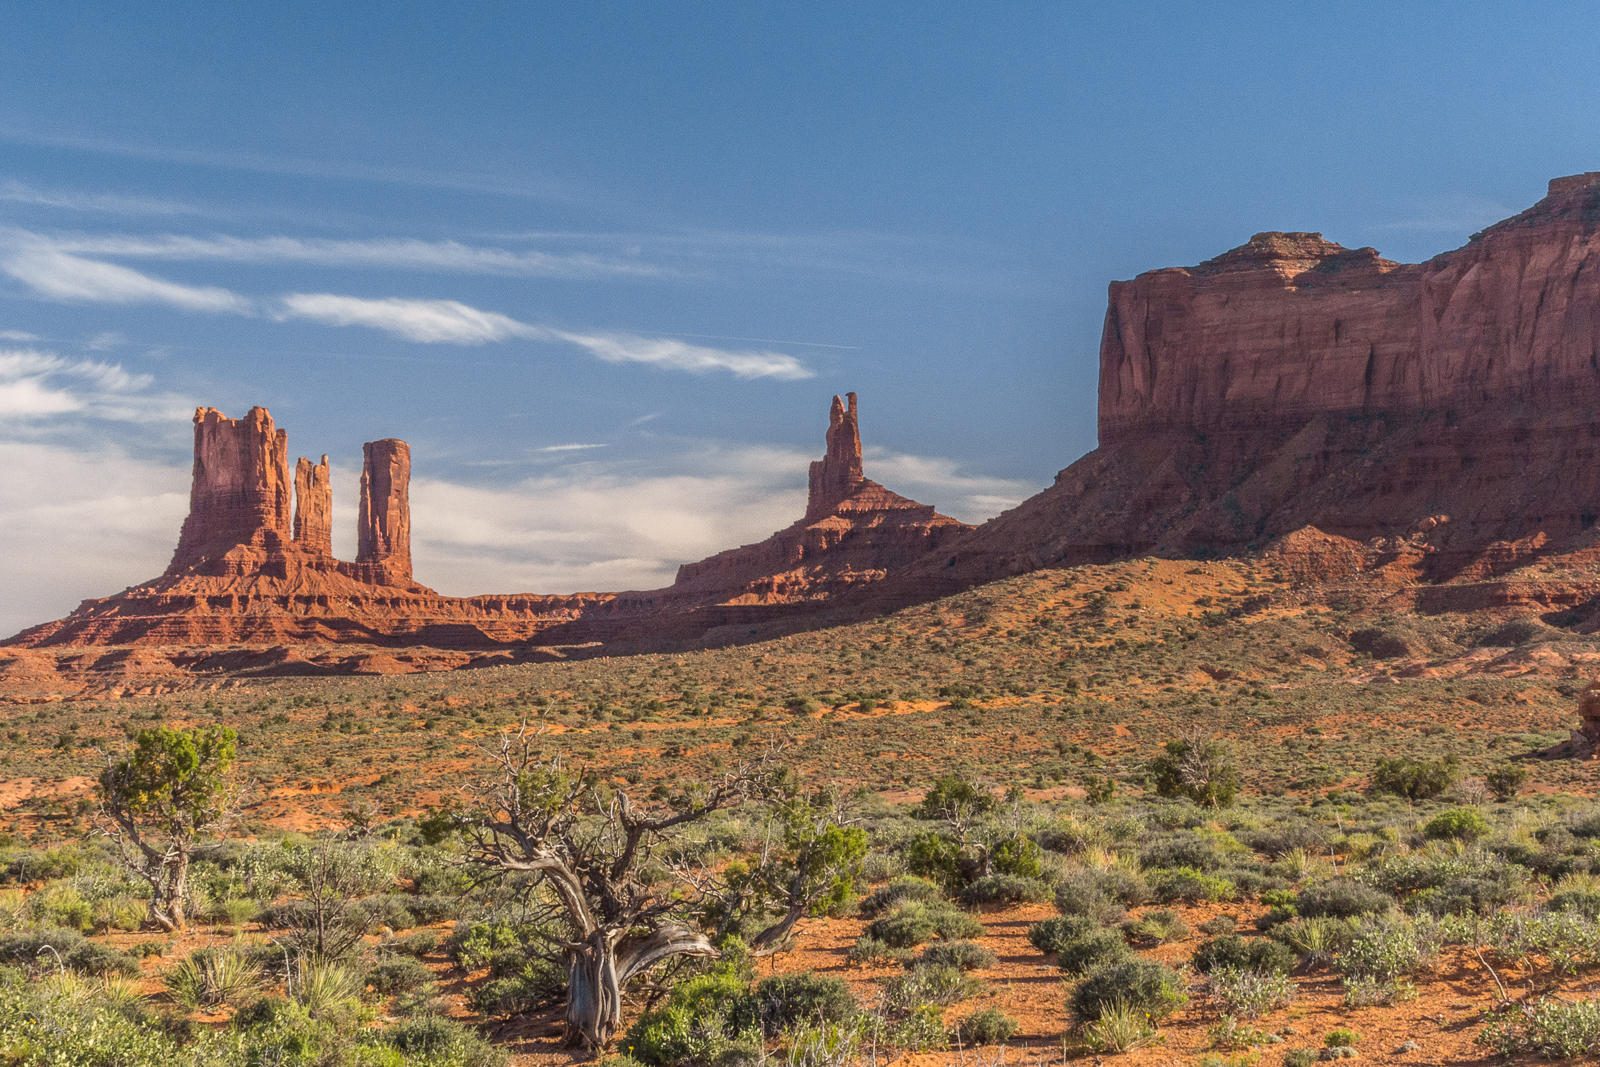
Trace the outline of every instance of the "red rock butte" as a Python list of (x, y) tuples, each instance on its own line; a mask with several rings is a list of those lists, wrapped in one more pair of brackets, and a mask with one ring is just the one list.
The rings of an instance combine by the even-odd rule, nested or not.
[(146, 645), (203, 648), (231, 645), (360, 644), (475, 650), (539, 647), (653, 647), (663, 642), (724, 643), (753, 624), (811, 611), (845, 594), (859, 594), (969, 527), (863, 477), (856, 394), (833, 398), (825, 459), (813, 464), (806, 517), (765, 541), (682, 566), (673, 587), (643, 592), (445, 597), (415, 582), (411, 573), (409, 490), (411, 452), (404, 440), (388, 439), (364, 444), (355, 562), (333, 559), (328, 459), (299, 459), (290, 480), (287, 435), (260, 406), (236, 420), (208, 407), (196, 411), (192, 501), (172, 562), (162, 576), (108, 598), (86, 601), (68, 617), (27, 630), (4, 643), (16, 647)]
[(1600, 506), (1600, 172), (1552, 180), (1543, 201), (1423, 264), (1396, 264), (1368, 248), (1348, 250), (1314, 233), (1266, 233), (1197, 267), (1160, 269), (1111, 285), (1100, 350), (1099, 447), (1058, 474), (1054, 486), (980, 528), (951, 554), (919, 562), (917, 573), (956, 573), (966, 584), (1041, 567), (1149, 554), (1191, 558), (1249, 551), (1305, 528), (1359, 542), (1418, 536), (1425, 556), (1416, 576), (1435, 582), (1482, 576), (1588, 535)]

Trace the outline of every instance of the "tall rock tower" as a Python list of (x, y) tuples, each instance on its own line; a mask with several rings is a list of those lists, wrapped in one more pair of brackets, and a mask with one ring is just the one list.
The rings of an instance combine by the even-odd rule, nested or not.
[(214, 408), (198, 408), (194, 417), (194, 451), (191, 503), (168, 574), (182, 573), (209, 561), (208, 571), (228, 568), (219, 559), (240, 545), (276, 551), (290, 540), (290, 484), (287, 465), (287, 433), (275, 428), (268, 410), (255, 406), (241, 419), (230, 419)]
[(313, 465), (310, 460), (303, 457), (298, 460), (295, 475), (295, 512), (293, 534), (295, 544), (303, 549), (321, 555), (332, 556), (332, 500), (328, 456), (323, 454), (320, 464)]
[(814, 520), (827, 514), (865, 483), (862, 466), (862, 455), (857, 412), (857, 395), (853, 392), (847, 394), (848, 409), (837, 395), (833, 397), (830, 413), (830, 424), (826, 436), (826, 454), (822, 460), (812, 462), (809, 469), (810, 484), (806, 519)]
[(410, 526), (408, 490), (410, 470), (409, 445), (400, 439), (385, 439), (363, 445), (364, 460), (358, 526), (358, 553), (356, 562), (372, 568), (373, 580), (386, 584), (405, 585), (411, 583)]

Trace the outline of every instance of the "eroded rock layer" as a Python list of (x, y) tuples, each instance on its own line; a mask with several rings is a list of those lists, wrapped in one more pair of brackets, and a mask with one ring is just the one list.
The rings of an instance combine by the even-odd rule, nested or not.
[(1384, 260), (1371, 249), (1346, 250), (1314, 233), (1267, 233), (1198, 267), (1157, 270), (1111, 286), (1101, 348), (1100, 447), (1061, 472), (1051, 488), (987, 524), (945, 556), (919, 564), (920, 573), (957, 573), (965, 584), (1043, 566), (1149, 553), (1186, 556), (1239, 552), (1308, 526), (1359, 542), (1402, 535), (1426, 516), (1447, 516), (1418, 577), (1435, 582), (1469, 577), (1494, 544), (1522, 543), (1539, 534), (1552, 548), (1584, 532), (1600, 512), (1600, 173), (1556, 179), (1537, 205), (1476, 235), (1466, 246), (1412, 266)]

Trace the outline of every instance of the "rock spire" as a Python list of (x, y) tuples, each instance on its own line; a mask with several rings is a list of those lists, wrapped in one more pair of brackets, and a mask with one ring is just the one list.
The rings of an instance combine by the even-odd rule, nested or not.
[(214, 408), (198, 408), (194, 416), (194, 453), (190, 511), (167, 574), (175, 574), (225, 554), (241, 544), (275, 549), (290, 539), (290, 484), (287, 465), (287, 433), (275, 427), (268, 410), (255, 406), (241, 419), (230, 419)]
[(298, 458), (295, 476), (295, 512), (293, 534), (295, 544), (307, 551), (326, 556), (332, 555), (332, 500), (328, 456), (323, 455), (319, 464), (313, 465), (308, 458)]
[(363, 444), (364, 459), (358, 526), (358, 563), (371, 566), (386, 584), (401, 584), (410, 580), (411, 570), (409, 502), (410, 451), (406, 442), (395, 438)]
[(819, 518), (834, 510), (866, 481), (863, 474), (856, 393), (847, 393), (848, 409), (838, 395), (834, 396), (831, 404), (829, 428), (826, 435), (826, 456), (821, 460), (812, 462), (809, 471), (809, 494), (806, 518), (812, 520)]

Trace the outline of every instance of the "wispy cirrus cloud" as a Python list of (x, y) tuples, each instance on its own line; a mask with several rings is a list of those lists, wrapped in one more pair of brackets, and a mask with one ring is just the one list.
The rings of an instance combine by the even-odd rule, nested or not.
[(614, 363), (638, 363), (691, 373), (728, 372), (739, 378), (770, 378), (796, 380), (814, 377), (814, 372), (793, 355), (767, 350), (726, 350), (688, 343), (674, 338), (646, 337), (625, 333), (576, 332), (525, 323), (498, 313), (483, 311), (457, 301), (392, 298), (372, 299), (325, 293), (287, 295), (275, 317), (307, 319), (333, 326), (361, 326), (378, 329), (414, 342), (476, 345), (516, 338), (571, 344), (584, 349), (603, 361)]
[(323, 293), (319, 294), (297, 293), (282, 297), (282, 308), (273, 315), (280, 319), (306, 319), (332, 326), (361, 326), (381, 330), (414, 342), (474, 345), (516, 337), (537, 337), (542, 331), (504, 315), (480, 310), (457, 301), (392, 298), (372, 299)]
[(727, 371), (739, 378), (774, 378), (780, 380), (799, 380), (813, 377), (814, 373), (800, 359), (788, 354), (765, 350), (743, 350), (731, 351), (692, 344), (673, 338), (652, 338), (620, 333), (585, 334), (549, 329), (548, 334), (553, 338), (580, 346), (604, 361), (615, 363), (639, 363), (693, 373)]
[(119, 265), (72, 255), (48, 247), (24, 243), (11, 246), (0, 258), (0, 270), (45, 296), (62, 301), (119, 304), (163, 304), (189, 311), (252, 314), (253, 302), (222, 287), (192, 286), (172, 282)]
[[(178, 261), (217, 261), (257, 264), (290, 263), (339, 268), (361, 267), (529, 277), (586, 278), (615, 277), (659, 277), (673, 272), (651, 263), (584, 252), (552, 253), (537, 250), (515, 251), (502, 248), (467, 245), (453, 240), (433, 241), (406, 239), (335, 240), (276, 236), (257, 238), (172, 235), (143, 236), (139, 235), (56, 235), (47, 239), (50, 247), (72, 254), (124, 258)], [(35, 241), (47, 240), (29, 233)]]
[(73, 190), (43, 189), (14, 180), (0, 181), (0, 201), (72, 211), (91, 212), (132, 216), (169, 216), (206, 214), (205, 210), (193, 205), (147, 197), (99, 193), (87, 193)]

